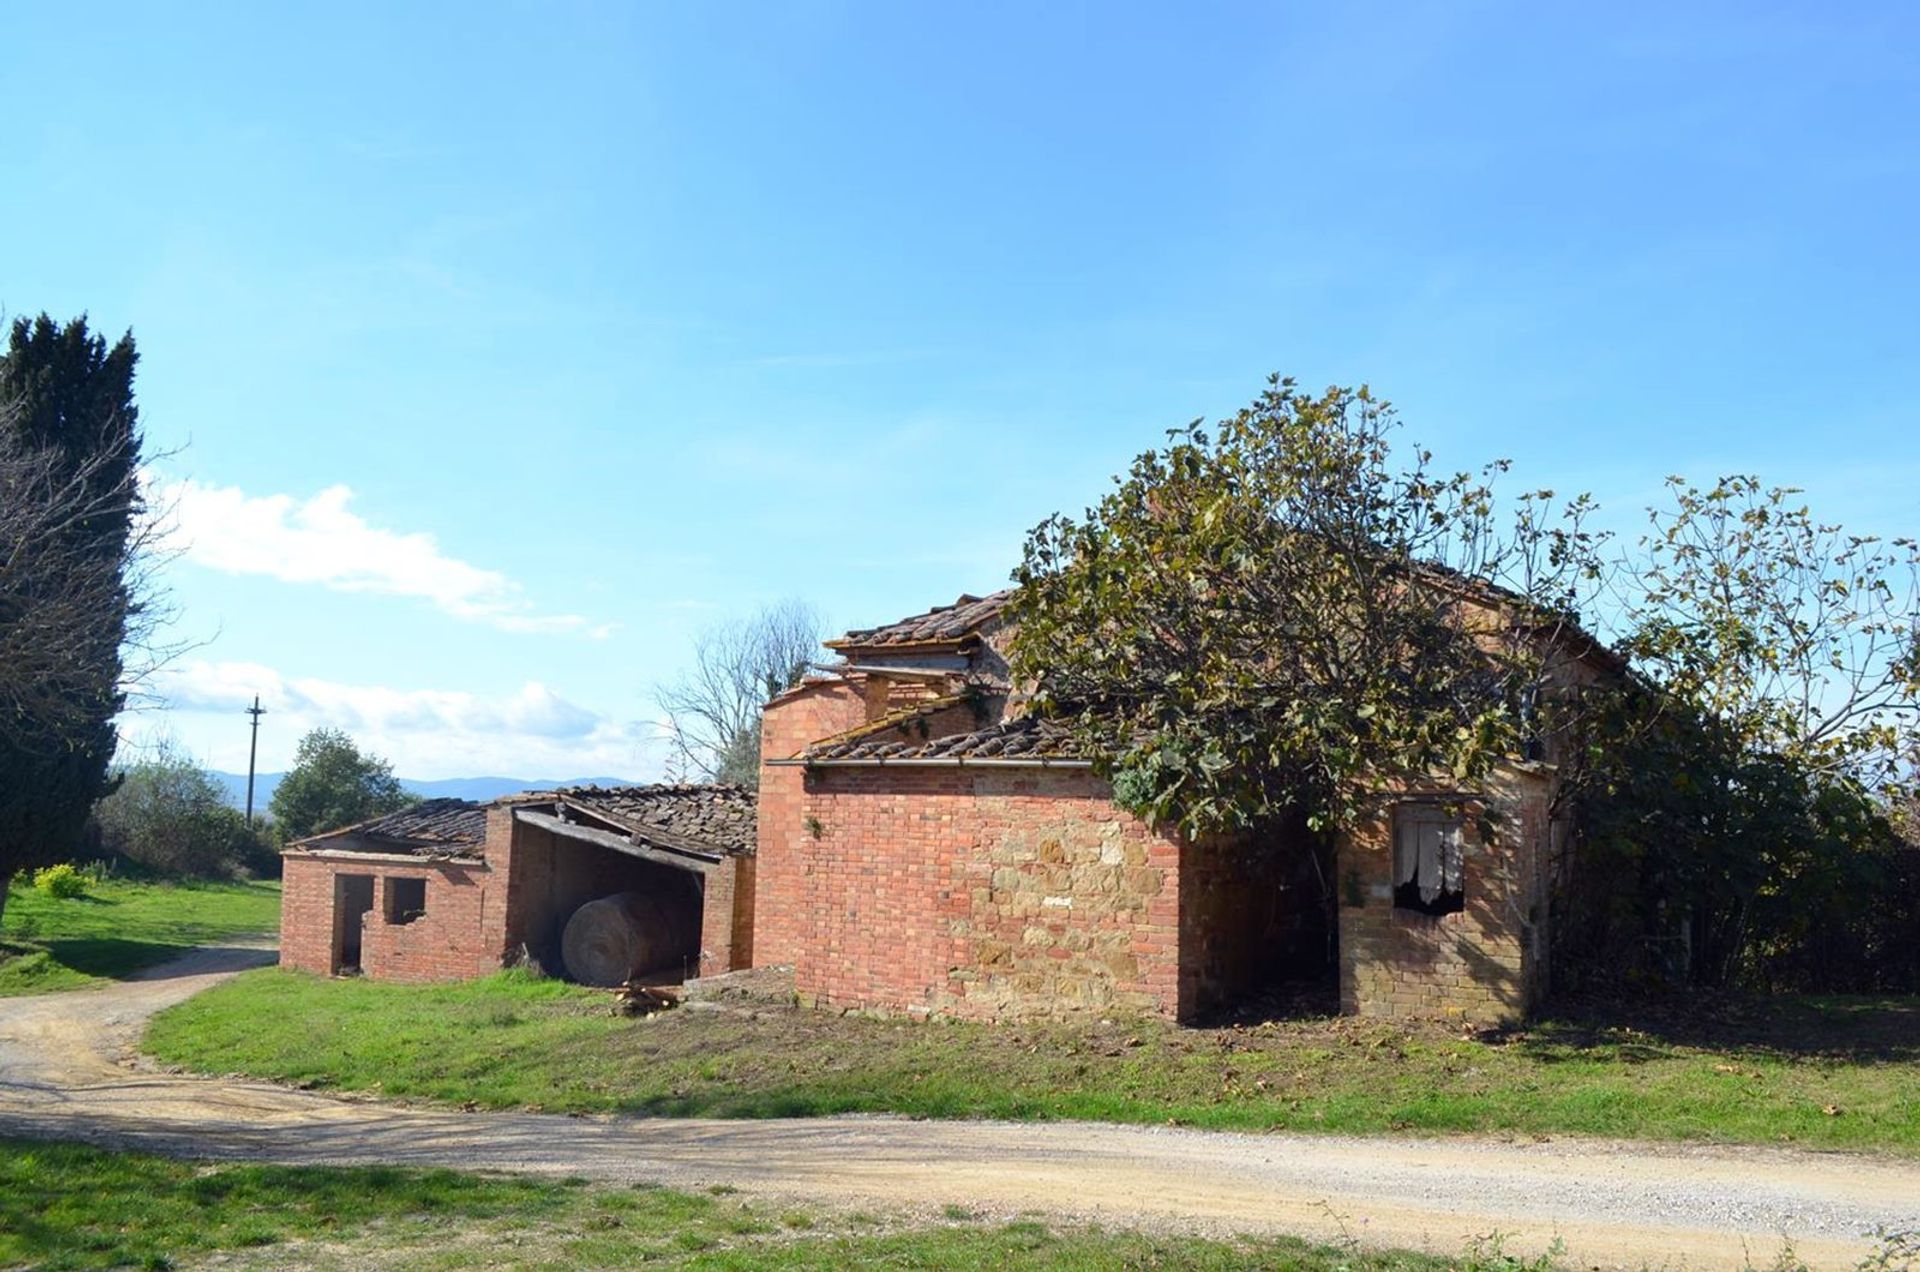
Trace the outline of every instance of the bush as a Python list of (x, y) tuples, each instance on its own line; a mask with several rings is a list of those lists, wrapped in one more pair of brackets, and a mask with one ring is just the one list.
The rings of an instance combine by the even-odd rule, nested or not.
[(62, 863), (39, 870), (33, 875), (33, 887), (57, 899), (68, 899), (86, 896), (90, 884), (87, 875), (73, 865)]
[(207, 876), (228, 875), (241, 865), (259, 871), (264, 854), (257, 835), (246, 827), (242, 814), (227, 805), (220, 783), (196, 763), (163, 745), (153, 757), (122, 770), (116, 789), (97, 807), (95, 817), (103, 847), (140, 866), (162, 873)]

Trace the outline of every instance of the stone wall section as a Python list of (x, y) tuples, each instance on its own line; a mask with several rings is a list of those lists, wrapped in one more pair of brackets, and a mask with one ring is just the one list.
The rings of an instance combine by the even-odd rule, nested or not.
[[(1340, 987), (1343, 1012), (1389, 1018), (1452, 1018), (1481, 1023), (1518, 1021), (1539, 1002), (1546, 989), (1547, 858), (1552, 770), (1518, 766), (1498, 772), (1483, 793), (1463, 795), (1434, 788), (1404, 790), (1351, 832), (1342, 843), (1339, 866)], [(1395, 907), (1392, 886), (1394, 809), (1405, 801), (1459, 799), (1463, 812), (1463, 911), (1437, 916)]]
[(1095, 1011), (1181, 1015), (1179, 845), (1113, 806), (1107, 784), (1082, 769), (856, 767), (815, 769), (802, 781), (798, 834), (783, 837), (781, 876), (791, 881), (787, 893), (776, 896), (763, 875), (761, 921), (787, 925), (797, 994), (814, 1005), (989, 1019)]

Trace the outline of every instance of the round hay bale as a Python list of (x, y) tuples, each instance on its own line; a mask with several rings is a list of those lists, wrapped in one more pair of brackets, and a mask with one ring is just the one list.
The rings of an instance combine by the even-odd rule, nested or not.
[(579, 983), (602, 987), (620, 986), (635, 976), (677, 968), (698, 950), (698, 907), (685, 895), (661, 896), (651, 893), (627, 892), (582, 904), (568, 920), (562, 935), (562, 955), (568, 974)]

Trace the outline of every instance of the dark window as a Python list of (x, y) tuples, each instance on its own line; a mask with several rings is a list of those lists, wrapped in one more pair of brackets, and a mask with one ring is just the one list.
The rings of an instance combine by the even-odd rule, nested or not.
[(385, 881), (386, 922), (397, 925), (409, 923), (424, 914), (426, 909), (426, 879), (389, 877)]
[(1462, 831), (1460, 820), (1439, 808), (1414, 805), (1401, 808), (1395, 817), (1394, 905), (1434, 916), (1457, 912), (1464, 909)]

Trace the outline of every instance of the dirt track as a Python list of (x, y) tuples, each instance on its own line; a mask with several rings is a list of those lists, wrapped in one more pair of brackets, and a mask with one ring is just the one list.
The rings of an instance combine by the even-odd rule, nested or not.
[(999, 1212), (1035, 1210), (1112, 1224), (1219, 1231), (1269, 1229), (1455, 1252), (1472, 1233), (1507, 1232), (1509, 1252), (1533, 1252), (1564, 1239), (1570, 1266), (1722, 1268), (1770, 1264), (1785, 1235), (1813, 1268), (1851, 1268), (1870, 1249), (1873, 1226), (1920, 1228), (1920, 1162), (1763, 1149), (1658, 1147), (1577, 1140), (1380, 1139), (1238, 1134), (1084, 1124), (946, 1123), (873, 1118), (768, 1121), (644, 1120), (423, 1109), (298, 1091), (259, 1082), (162, 1074), (132, 1062), (132, 1047), (147, 1017), (243, 968), (271, 960), (271, 951), (212, 948), (105, 990), (0, 1000), (0, 1130), (196, 1156), (298, 1163), (385, 1163), (521, 1170), (689, 1185), (725, 1182), (760, 1192), (836, 1203), (922, 1207), (958, 1203)]

